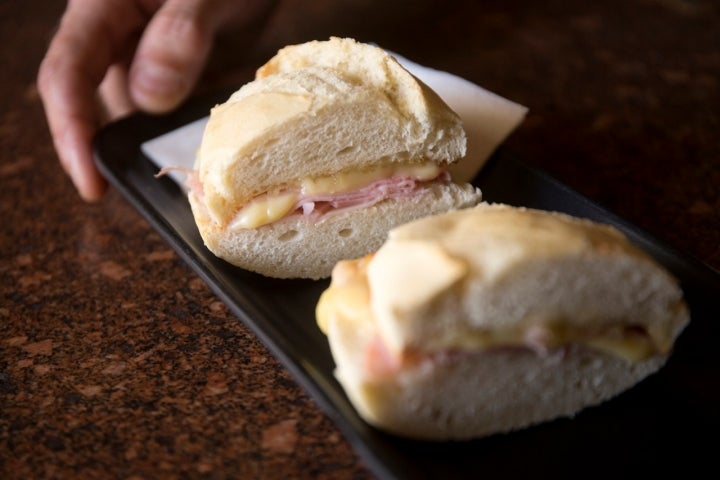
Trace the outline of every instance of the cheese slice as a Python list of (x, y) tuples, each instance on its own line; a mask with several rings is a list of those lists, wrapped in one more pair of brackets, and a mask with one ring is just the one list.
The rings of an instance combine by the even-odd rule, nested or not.
[(293, 193), (283, 193), (285, 194), (265, 195), (256, 199), (242, 209), (239, 215), (237, 215), (229, 225), (230, 230), (256, 228), (263, 225), (271, 223), (287, 215), (293, 209), (297, 202), (298, 196)]
[(296, 204), (304, 197), (312, 195), (318, 195), (333, 194), (357, 190), (383, 178), (398, 177), (404, 177), (413, 178), (419, 181), (427, 181), (438, 177), (442, 173), (442, 168), (434, 162), (405, 165), (403, 164), (383, 166), (367, 170), (343, 172), (328, 176), (303, 179), (299, 182), (299, 186), (285, 189), (282, 193), (267, 193), (257, 197), (241, 209), (228, 226), (231, 230), (238, 229), (252, 229), (278, 221), (293, 211)]
[(434, 163), (423, 163), (425, 164), (402, 165), (393, 165), (383, 166), (363, 171), (346, 172), (310, 179), (301, 180), (301, 195), (329, 194), (357, 190), (376, 181), (394, 176), (415, 178), (420, 181), (434, 180), (441, 172), (441, 167)]

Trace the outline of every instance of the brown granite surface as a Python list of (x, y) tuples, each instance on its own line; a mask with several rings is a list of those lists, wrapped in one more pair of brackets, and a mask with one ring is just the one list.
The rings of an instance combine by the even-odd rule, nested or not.
[[(337, 430), (280, 365), (118, 193), (112, 190), (102, 202), (91, 205), (81, 202), (56, 161), (34, 83), (37, 66), (65, 2), (29, 1), (0, 3), (0, 303), (0, 478), (365, 478), (372, 477)], [(720, 260), (720, 5), (715, 0), (611, 0), (599, 2), (494, 0), (474, 2), (448, 2), (427, 21), (402, 22), (395, 29), (382, 29), (370, 20), (331, 28), (302, 16), (282, 15), (266, 43), (270, 50), (289, 35), (291, 39), (347, 33), (379, 42), (422, 63), (450, 70), (531, 108), (527, 120), (507, 144), (521, 158), (541, 168), (673, 246), (717, 268)], [(204, 88), (211, 89), (234, 80), (230, 71), (221, 75), (216, 63)]]

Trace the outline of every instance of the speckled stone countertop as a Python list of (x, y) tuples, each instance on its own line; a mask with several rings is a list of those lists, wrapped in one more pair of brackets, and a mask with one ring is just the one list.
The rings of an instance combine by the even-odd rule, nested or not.
[[(241, 322), (237, 320), (121, 195), (112, 190), (99, 204), (84, 204), (57, 163), (34, 82), (38, 65), (65, 2), (30, 1), (0, 3), (0, 213), (0, 478), (372, 478), (368, 471), (333, 424)], [(427, 20), (418, 17), (387, 30), (372, 22), (301, 22), (280, 13), (256, 60), (285, 42), (344, 33), (379, 43), (422, 63), (451, 71), (531, 108), (528, 118), (506, 144), (519, 157), (561, 180), (672, 246), (718, 269), (720, 256), (720, 3), (710, 0), (612, 0), (597, 2), (448, 1)], [(214, 65), (209, 69), (203, 89), (232, 84), (233, 74)]]

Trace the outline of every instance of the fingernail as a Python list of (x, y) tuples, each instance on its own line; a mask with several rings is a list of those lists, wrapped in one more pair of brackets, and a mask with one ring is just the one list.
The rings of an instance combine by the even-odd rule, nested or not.
[(185, 84), (184, 78), (175, 70), (164, 65), (153, 63), (146, 63), (138, 66), (133, 73), (133, 83), (143, 91), (155, 95), (172, 96), (182, 92)]

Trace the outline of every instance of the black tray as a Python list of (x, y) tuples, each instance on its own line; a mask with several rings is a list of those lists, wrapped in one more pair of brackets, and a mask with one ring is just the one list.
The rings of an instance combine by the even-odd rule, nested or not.
[(720, 275), (704, 265), (662, 244), (642, 231), (547, 176), (523, 164), (501, 149), (496, 153), (474, 182), (483, 190), (484, 200), (558, 211), (613, 224), (680, 278), (692, 311), (692, 322), (679, 339), (675, 352), (664, 369), (627, 392), (601, 406), (589, 408), (574, 418), (555, 421), (518, 432), (465, 442), (430, 443), (400, 439), (374, 430), (360, 419), (333, 376), (334, 365), (326, 340), (315, 325), (314, 306), (327, 281), (275, 280), (247, 272), (219, 260), (204, 247), (183, 191), (169, 178), (154, 178), (157, 168), (140, 150), (141, 143), (207, 115), (210, 106), (227, 99), (228, 91), (193, 102), (172, 115), (160, 117), (136, 115), (107, 126), (98, 134), (95, 144), (96, 161), (106, 177), (158, 231), (174, 249), (271, 351), (334, 422), (372, 472), (381, 478), (515, 478), (521, 475), (537, 478), (626, 478), (640, 474), (642, 479), (679, 470), (686, 475), (708, 469), (717, 473), (715, 434), (720, 426), (720, 324)]

